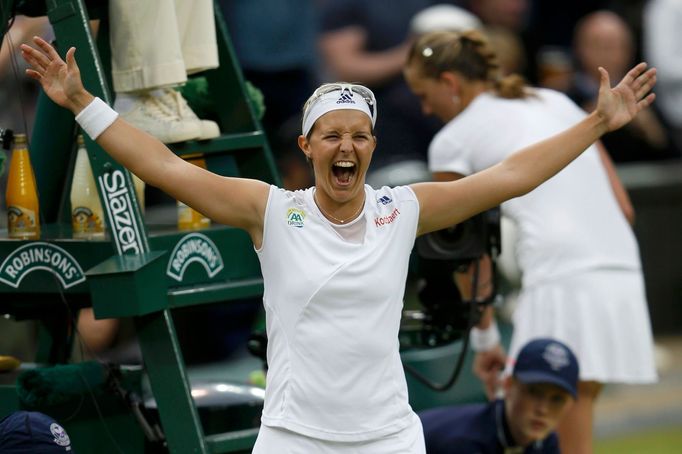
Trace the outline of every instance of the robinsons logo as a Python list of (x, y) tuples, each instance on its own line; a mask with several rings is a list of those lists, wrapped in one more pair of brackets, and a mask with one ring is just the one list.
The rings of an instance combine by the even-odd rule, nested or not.
[(171, 254), (168, 264), (167, 271), (167, 275), (178, 281), (182, 281), (186, 269), (191, 263), (196, 262), (203, 266), (209, 277), (213, 277), (222, 270), (224, 266), (222, 258), (218, 249), (211, 239), (204, 235), (199, 233), (192, 233), (183, 237), (177, 244)]
[(65, 290), (86, 280), (82, 269), (78, 263), (67, 251), (53, 244), (41, 242), (32, 242), (13, 251), (0, 265), (0, 281), (17, 289), (23, 278), (28, 274), (37, 270), (45, 270), (51, 272), (58, 278)]

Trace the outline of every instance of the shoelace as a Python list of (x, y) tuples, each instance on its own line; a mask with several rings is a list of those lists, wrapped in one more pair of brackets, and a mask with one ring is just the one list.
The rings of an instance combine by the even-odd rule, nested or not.
[(165, 89), (163, 95), (159, 99), (165, 106), (173, 111), (181, 118), (196, 119), (196, 114), (192, 111), (184, 97), (177, 91), (173, 89)]
[(163, 118), (169, 120), (175, 121), (179, 120), (178, 115), (174, 113), (162, 102), (155, 97), (151, 95), (146, 95), (144, 101), (144, 105), (148, 112), (153, 116), (157, 118)]

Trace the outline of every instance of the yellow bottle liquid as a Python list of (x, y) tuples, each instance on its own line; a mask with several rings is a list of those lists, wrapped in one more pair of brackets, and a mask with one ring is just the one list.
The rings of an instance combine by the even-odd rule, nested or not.
[(134, 174), (131, 171), (131, 175), (133, 182), (134, 186), (136, 195), (140, 209), (141, 213), (144, 214), (145, 208), (145, 189), (146, 183)]
[(104, 232), (105, 220), (94, 177), (87, 152), (84, 145), (83, 137), (78, 135), (78, 149), (75, 163), (70, 195), (73, 238), (99, 239), (104, 238)]
[(10, 238), (31, 239), (36, 239), (40, 238), (39, 203), (35, 176), (31, 165), (26, 134), (16, 134), (9, 171), (6, 193), (6, 202), (8, 214), (8, 232)]
[[(210, 219), (180, 201), (177, 201), (178, 217), (178, 230), (193, 230), (204, 229), (210, 227), (211, 223)], [(186, 157), (187, 161), (204, 169), (207, 169), (205, 159), (200, 155), (194, 155), (190, 157)]]

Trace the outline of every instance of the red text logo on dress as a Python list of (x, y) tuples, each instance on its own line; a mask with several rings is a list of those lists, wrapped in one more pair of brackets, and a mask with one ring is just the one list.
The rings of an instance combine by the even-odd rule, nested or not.
[(398, 209), (396, 207), (391, 214), (387, 216), (379, 217), (374, 219), (376, 227), (380, 227), (391, 223), (395, 220), (400, 213)]

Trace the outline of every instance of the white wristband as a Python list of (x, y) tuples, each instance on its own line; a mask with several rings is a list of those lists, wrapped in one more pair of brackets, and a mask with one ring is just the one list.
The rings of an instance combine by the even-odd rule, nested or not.
[(500, 343), (501, 337), (495, 320), (493, 319), (487, 329), (481, 329), (474, 327), (471, 330), (469, 339), (472, 350), (476, 352), (489, 351)]
[(102, 100), (96, 96), (93, 101), (86, 106), (75, 118), (76, 121), (93, 141), (116, 120), (118, 114)]

